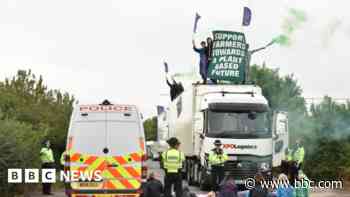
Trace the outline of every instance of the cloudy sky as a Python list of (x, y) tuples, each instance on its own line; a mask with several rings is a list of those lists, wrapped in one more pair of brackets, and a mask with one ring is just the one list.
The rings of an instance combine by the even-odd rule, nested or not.
[[(168, 92), (164, 79), (162, 60), (168, 60), (171, 72), (188, 72), (196, 66), (198, 60), (191, 48), (193, 21), (196, 10), (202, 15), (199, 25), (199, 34), (194, 36), (198, 42), (215, 29), (244, 31), (252, 48), (265, 44), (281, 32), (282, 21), (287, 16), (289, 7), (304, 10), (307, 15), (307, 20), (292, 36), (292, 45), (288, 47), (273, 46), (265, 51), (253, 57), (252, 62), (260, 64), (264, 62), (272, 68), (279, 68), (282, 74), (294, 73), (303, 88), (305, 97), (321, 97), (325, 94), (336, 97), (350, 97), (350, 91), (347, 87), (350, 82), (349, 72), (350, 16), (348, 1), (332, 0), (308, 1), (303, 0), (271, 0), (199, 1), (179, 0), (175, 1), (157, 0), (152, 1), (92, 0), (0, 0), (0, 80), (14, 75), (18, 69), (31, 69), (36, 75), (42, 75), (49, 87), (70, 92), (82, 103), (95, 103), (107, 98), (116, 102), (138, 104), (146, 117), (155, 113), (155, 105), (163, 99), (158, 95)], [(248, 5), (253, 13), (251, 26), (243, 29), (240, 25), (244, 5)]]

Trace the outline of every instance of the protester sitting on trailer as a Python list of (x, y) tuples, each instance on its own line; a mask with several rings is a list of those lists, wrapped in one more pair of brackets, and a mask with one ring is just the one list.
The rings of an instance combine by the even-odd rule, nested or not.
[(171, 101), (173, 101), (177, 96), (181, 94), (184, 90), (183, 86), (181, 82), (177, 83), (173, 77), (172, 78), (172, 82), (171, 84), (167, 78), (166, 81), (170, 89), (170, 93)]

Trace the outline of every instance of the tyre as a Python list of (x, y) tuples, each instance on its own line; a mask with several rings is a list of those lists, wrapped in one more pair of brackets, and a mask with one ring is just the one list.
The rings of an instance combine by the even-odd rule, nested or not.
[(186, 163), (186, 178), (188, 185), (192, 186), (193, 184), (193, 164), (192, 160), (187, 160)]
[(195, 162), (194, 166), (193, 170), (194, 168), (193, 179), (194, 185), (199, 186), (200, 180), (200, 176), (201, 172), (200, 174), (201, 167), (200, 163), (198, 162), (199, 161)]
[(198, 179), (198, 183), (200, 190), (205, 191), (209, 191), (211, 187), (211, 182), (210, 175), (208, 175), (205, 168), (201, 167), (199, 171), (197, 172), (199, 172)]

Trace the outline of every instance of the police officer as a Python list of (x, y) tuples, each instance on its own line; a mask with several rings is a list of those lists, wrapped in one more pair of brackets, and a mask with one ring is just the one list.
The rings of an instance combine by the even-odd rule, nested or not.
[(180, 145), (180, 143), (178, 139), (174, 137), (172, 137), (166, 142), (169, 144), (170, 148), (166, 151), (162, 153), (163, 169), (164, 167), (165, 172), (164, 183), (164, 196), (167, 197), (171, 197), (172, 186), (174, 185), (175, 193), (176, 193), (176, 197), (181, 197), (182, 195), (182, 175), (181, 171), (185, 158), (184, 154), (180, 151), (178, 150)]
[[(47, 140), (44, 142), (44, 146), (41, 148), (40, 153), (40, 157), (42, 164), (42, 169), (46, 169), (53, 168), (54, 166), (54, 158), (52, 149), (50, 147), (50, 142), (51, 141)], [(44, 195), (52, 195), (51, 190), (51, 183), (43, 183), (43, 189), (42, 191)]]
[(292, 152), (288, 147), (285, 151), (284, 159), (282, 161), (281, 165), (281, 169), (282, 173), (288, 176), (289, 176), (290, 167), (292, 163), (293, 159), (292, 156)]
[(296, 148), (293, 155), (293, 159), (296, 163), (298, 170), (301, 170), (302, 166), (304, 160), (305, 152), (304, 148), (301, 143), (301, 140), (300, 139), (296, 141)]
[(298, 176), (299, 172), (301, 169), (303, 164), (305, 152), (304, 148), (301, 143), (301, 140), (299, 139), (297, 140), (296, 141), (295, 148), (292, 155), (293, 163), (292, 167), (291, 168), (291, 178), (292, 183), (294, 183)]
[(61, 155), (60, 159), (60, 163), (62, 167), (64, 167), (66, 162), (66, 158), (68, 155), (66, 149)]
[(224, 165), (228, 158), (227, 154), (225, 153), (221, 147), (222, 144), (220, 140), (215, 140), (214, 144), (215, 146), (215, 148), (211, 150), (208, 160), (211, 167), (212, 183), (212, 189), (215, 191), (217, 191), (219, 185), (223, 179), (225, 174), (224, 173)]

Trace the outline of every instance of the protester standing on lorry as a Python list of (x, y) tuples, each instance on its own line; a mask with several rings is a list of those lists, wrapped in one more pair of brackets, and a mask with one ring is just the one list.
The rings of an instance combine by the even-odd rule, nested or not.
[(224, 177), (224, 165), (228, 158), (227, 154), (225, 153), (221, 147), (222, 144), (220, 140), (215, 140), (214, 144), (215, 146), (215, 148), (211, 150), (208, 160), (209, 160), (209, 164), (211, 167), (212, 183), (212, 187), (213, 191), (217, 191), (220, 184)]
[[(207, 60), (207, 71), (209, 67), (210, 62), (211, 64), (212, 59), (213, 43), (213, 41), (211, 37), (207, 37), (207, 45), (205, 49)], [(218, 81), (214, 79), (210, 79), (215, 85), (217, 82)]]
[[(40, 151), (40, 158), (42, 165), (42, 169), (47, 169), (54, 168), (54, 158), (52, 149), (50, 147), (51, 145), (49, 140), (46, 140), (43, 144), (43, 146)], [(42, 193), (45, 195), (52, 195), (51, 190), (51, 183), (42, 183), (43, 188), (42, 189)]]
[(205, 41), (201, 41), (200, 45), (201, 45), (202, 48), (197, 48), (193, 39), (192, 42), (194, 51), (198, 53), (200, 58), (200, 62), (199, 64), (200, 70), (200, 74), (202, 78), (203, 82), (203, 84), (206, 84), (207, 80), (207, 76), (208, 66), (206, 43)]
[(164, 184), (164, 196), (167, 197), (172, 197), (171, 193), (172, 189), (173, 184), (174, 185), (175, 193), (176, 193), (176, 197), (181, 197), (182, 195), (182, 175), (181, 171), (185, 158), (184, 153), (178, 150), (180, 145), (180, 143), (178, 139), (174, 137), (173, 137), (166, 141), (169, 144), (170, 148), (166, 151), (162, 153), (162, 155), (163, 167), (165, 171)]

